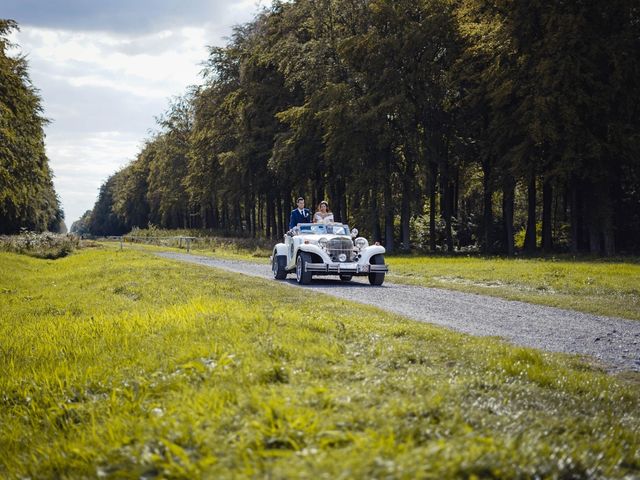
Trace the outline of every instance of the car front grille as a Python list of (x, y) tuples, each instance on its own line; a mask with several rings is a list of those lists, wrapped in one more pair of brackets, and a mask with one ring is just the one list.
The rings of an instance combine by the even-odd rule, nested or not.
[(337, 262), (340, 254), (346, 254), (346, 261), (352, 261), (354, 253), (353, 250), (353, 243), (351, 239), (347, 238), (334, 238), (328, 241), (327, 247), (327, 251), (332, 260)]

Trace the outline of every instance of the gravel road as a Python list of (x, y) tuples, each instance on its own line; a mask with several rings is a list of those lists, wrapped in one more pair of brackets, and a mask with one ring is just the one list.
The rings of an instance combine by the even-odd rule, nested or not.
[[(640, 321), (635, 321), (601, 316), (479, 295), (441, 289), (386, 283), (380, 287), (371, 287), (365, 277), (354, 277), (353, 282), (343, 283), (336, 277), (317, 278), (308, 286), (298, 286), (292, 274), (284, 283), (296, 288), (307, 288), (341, 298), (377, 307), (415, 320), (443, 326), (458, 331), (478, 336), (499, 336), (515, 344), (549, 351), (588, 355), (596, 358), (611, 371), (631, 370), (640, 372)], [(230, 260), (225, 260), (163, 251), (157, 255), (165, 258), (214, 267), (239, 273), (273, 280), (270, 265)]]

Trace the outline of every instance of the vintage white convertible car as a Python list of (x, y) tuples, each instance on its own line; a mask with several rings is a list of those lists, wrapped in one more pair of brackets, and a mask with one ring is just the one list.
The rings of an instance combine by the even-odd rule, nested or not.
[(271, 259), (274, 278), (285, 279), (288, 273), (295, 272), (298, 283), (307, 285), (314, 275), (338, 275), (342, 281), (350, 281), (353, 276), (368, 276), (371, 285), (382, 285), (388, 268), (384, 262), (385, 249), (377, 243), (370, 246), (366, 238), (357, 237), (357, 230), (350, 231), (348, 225), (340, 223), (319, 224), (300, 224), (284, 236), (284, 243), (278, 243), (274, 248)]

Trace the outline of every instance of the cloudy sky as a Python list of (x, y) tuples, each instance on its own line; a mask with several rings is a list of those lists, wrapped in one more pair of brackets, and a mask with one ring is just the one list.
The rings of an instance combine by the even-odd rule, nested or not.
[(100, 186), (108, 176), (132, 160), (155, 125), (155, 120), (167, 107), (169, 97), (183, 94), (188, 85), (199, 83), (200, 64), (207, 56), (207, 45), (223, 45), (233, 26), (251, 20), (256, 12), (269, 2), (258, 0), (3, 0), (0, 4), (0, 18), (12, 18), (20, 24), (20, 31), (11, 38), (29, 58), (31, 80), (41, 93), (46, 117), (52, 121), (46, 128), (46, 148), (54, 174), (55, 188), (62, 201), (68, 227), (94, 204)]

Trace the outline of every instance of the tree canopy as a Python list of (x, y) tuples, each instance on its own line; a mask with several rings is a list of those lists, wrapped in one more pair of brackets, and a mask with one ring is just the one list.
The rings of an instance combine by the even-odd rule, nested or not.
[(391, 250), (417, 247), (431, 250), (476, 249), (492, 252), (571, 250), (602, 254), (640, 250), (640, 8), (633, 0), (614, 0), (607, 3), (498, 0), (297, 0), (276, 2), (249, 23), (236, 27), (226, 46), (210, 48), (201, 84), (173, 101), (159, 121), (160, 131), (148, 141), (136, 159), (106, 182), (89, 222), (94, 233), (115, 233), (151, 223), (167, 228), (209, 228), (270, 237), (283, 235), (294, 199), (302, 194), (312, 206), (327, 198), (336, 218), (353, 224)]
[(62, 228), (64, 216), (52, 182), (52, 174), (45, 151), (43, 128), (47, 121), (43, 116), (40, 95), (29, 79), (27, 60), (22, 56), (9, 56), (10, 43), (7, 36), (18, 27), (17, 22), (0, 19), (0, 233), (5, 234), (15, 233), (23, 229), (38, 231), (48, 230), (57, 232)]

